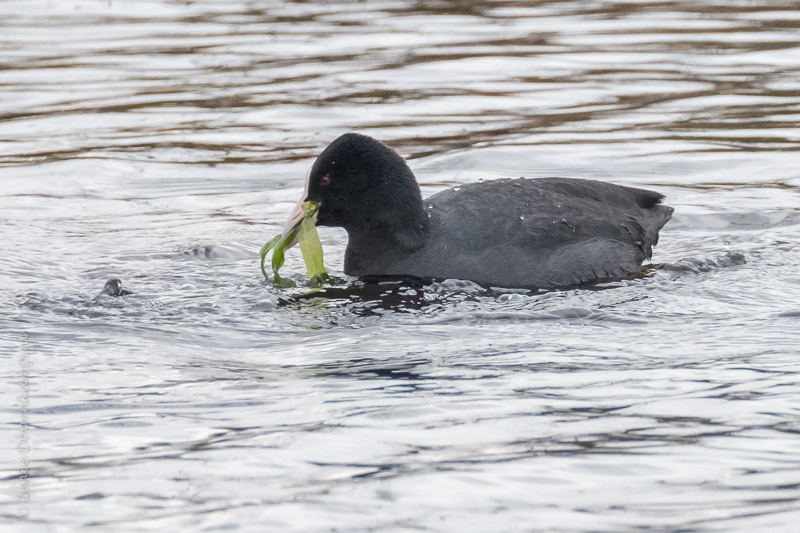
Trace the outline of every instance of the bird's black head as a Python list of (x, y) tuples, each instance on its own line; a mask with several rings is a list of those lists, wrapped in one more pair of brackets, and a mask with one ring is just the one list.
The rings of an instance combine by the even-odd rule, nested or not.
[(334, 140), (319, 156), (313, 165), (309, 174), (306, 200), (320, 202), (317, 225), (344, 227), (352, 237), (354, 233), (367, 232), (396, 239), (398, 245), (407, 250), (418, 248), (424, 243), (428, 222), (427, 214), (423, 208), (420, 190), (413, 174), (401, 156), (379, 141), (360, 134), (348, 133)]
[(125, 294), (129, 294), (129, 291), (125, 291), (121, 288), (122, 284), (121, 280), (114, 278), (106, 282), (103, 289), (98, 296), (100, 295), (104, 295), (116, 297)]

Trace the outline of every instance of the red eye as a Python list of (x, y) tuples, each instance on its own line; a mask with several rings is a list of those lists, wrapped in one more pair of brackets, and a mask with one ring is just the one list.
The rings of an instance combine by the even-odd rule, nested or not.
[(327, 176), (322, 177), (320, 181), (321, 186), (325, 186), (329, 184), (331, 180), (330, 180), (329, 176), (325, 175)]

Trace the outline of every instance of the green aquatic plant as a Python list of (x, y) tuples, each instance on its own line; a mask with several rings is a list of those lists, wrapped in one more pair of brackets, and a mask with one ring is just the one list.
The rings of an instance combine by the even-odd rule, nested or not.
[(310, 283), (311, 287), (319, 287), (332, 281), (324, 267), (323, 260), (323, 251), (316, 228), (316, 222), (319, 209), (319, 202), (308, 201), (302, 204), (304, 215), (300, 223), (291, 228), (285, 235), (279, 235), (268, 241), (262, 248), (260, 252), (261, 262), (261, 270), (266, 280), (270, 279), (265, 268), (265, 259), (269, 251), (273, 250), (271, 265), (274, 276), (273, 285), (277, 287), (294, 287), (294, 281), (279, 276), (279, 269), (283, 266), (285, 259), (285, 251), (296, 242), (299, 244), (308, 273), (311, 279)]

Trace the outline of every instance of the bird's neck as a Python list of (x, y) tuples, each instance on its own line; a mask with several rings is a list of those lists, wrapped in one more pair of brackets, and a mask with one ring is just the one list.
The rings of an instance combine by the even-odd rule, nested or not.
[(420, 205), (421, 216), (412, 221), (405, 220), (405, 224), (397, 224), (390, 227), (383, 226), (375, 227), (354, 227), (346, 228), (348, 233), (348, 244), (345, 254), (345, 261), (344, 270), (346, 274), (355, 276), (376, 275), (390, 272), (393, 266), (414, 253), (425, 245), (428, 239), (429, 225), (427, 214)]

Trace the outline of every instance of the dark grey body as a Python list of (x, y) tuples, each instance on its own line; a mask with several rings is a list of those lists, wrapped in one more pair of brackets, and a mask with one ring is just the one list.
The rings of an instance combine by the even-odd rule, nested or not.
[(481, 182), (447, 190), (422, 201), (424, 210), (430, 215), (421, 246), (404, 248), (383, 232), (364, 228), (348, 228), (349, 239), (345, 259), (345, 273), (354, 276), (406, 276), (426, 278), (458, 278), (492, 286), (553, 288), (575, 286), (599, 281), (626, 278), (638, 274), (645, 259), (650, 258), (660, 230), (671, 218), (672, 208), (660, 205), (662, 194), (597, 181), (557, 178), (527, 179), (521, 178)]

